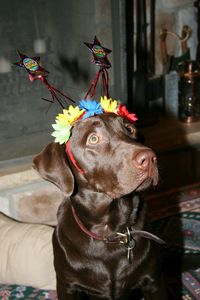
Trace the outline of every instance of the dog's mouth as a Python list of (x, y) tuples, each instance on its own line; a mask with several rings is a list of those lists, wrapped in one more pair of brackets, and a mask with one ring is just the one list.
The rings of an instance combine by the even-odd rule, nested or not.
[(151, 186), (156, 186), (158, 183), (158, 172), (157, 168), (152, 168), (154, 169), (150, 171), (152, 172), (149, 172), (145, 174), (145, 173), (141, 176), (140, 177), (138, 181), (138, 184), (135, 190), (138, 191), (140, 191), (145, 190)]
[(147, 189), (151, 186), (155, 186), (154, 181), (154, 179), (149, 177), (147, 178), (141, 182), (139, 184), (135, 190), (136, 191), (142, 191)]

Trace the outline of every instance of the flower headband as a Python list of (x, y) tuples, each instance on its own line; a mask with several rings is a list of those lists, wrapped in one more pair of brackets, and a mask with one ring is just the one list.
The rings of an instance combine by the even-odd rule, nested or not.
[(75, 121), (79, 119), (85, 119), (89, 117), (104, 113), (114, 113), (123, 117), (127, 119), (132, 122), (135, 122), (137, 119), (136, 115), (129, 113), (125, 106), (123, 106), (115, 100), (108, 98), (105, 96), (101, 98), (99, 103), (94, 100), (81, 100), (78, 106), (74, 107), (71, 104), (68, 109), (63, 109), (63, 114), (59, 114), (56, 118), (56, 123), (52, 125), (55, 131), (52, 134), (53, 137), (55, 137), (55, 142), (62, 144), (66, 143), (69, 139), (71, 134), (71, 129)]

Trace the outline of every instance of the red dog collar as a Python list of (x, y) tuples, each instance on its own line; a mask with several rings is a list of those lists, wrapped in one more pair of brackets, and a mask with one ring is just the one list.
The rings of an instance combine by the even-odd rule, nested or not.
[(71, 151), (70, 145), (70, 141), (69, 140), (66, 144), (66, 151), (68, 154), (71, 161), (78, 171), (79, 173), (83, 174), (84, 172), (85, 171), (81, 169), (78, 165)]
[(93, 232), (89, 231), (84, 225), (77, 215), (75, 210), (73, 206), (71, 206), (72, 210), (73, 216), (77, 224), (82, 231), (87, 235), (92, 238), (96, 240), (104, 241), (108, 243), (114, 243), (127, 244), (129, 240), (128, 236), (130, 235), (132, 239), (133, 237), (133, 240), (135, 236), (137, 236), (152, 240), (160, 244), (165, 244), (165, 243), (162, 239), (151, 233), (146, 231), (140, 230), (134, 230), (130, 227), (129, 229), (128, 227), (127, 233), (121, 233), (117, 232), (107, 236), (102, 236), (98, 235)]

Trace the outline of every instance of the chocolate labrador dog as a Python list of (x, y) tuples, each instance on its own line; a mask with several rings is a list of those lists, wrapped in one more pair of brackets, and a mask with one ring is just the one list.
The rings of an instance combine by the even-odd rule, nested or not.
[(65, 147), (56, 143), (49, 144), (39, 155), (34, 158), (34, 166), (43, 178), (55, 184), (61, 189), (65, 196), (58, 212), (58, 224), (55, 229), (53, 238), (54, 258), (54, 263), (57, 276), (57, 291), (59, 300), (84, 299), (98, 300), (103, 299), (109, 300), (118, 299), (133, 299), (132, 291), (137, 288), (141, 289), (145, 300), (167, 300), (160, 261), (160, 248), (158, 244), (163, 242), (149, 231), (146, 214), (145, 204), (141, 195), (143, 191), (158, 182), (157, 158), (154, 152), (139, 141), (137, 131), (134, 125), (126, 119), (111, 113), (107, 113), (76, 121), (73, 127), (70, 140)]

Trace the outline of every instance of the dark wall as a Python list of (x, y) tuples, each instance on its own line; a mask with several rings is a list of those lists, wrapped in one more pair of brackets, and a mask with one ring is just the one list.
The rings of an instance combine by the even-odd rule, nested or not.
[[(104, 34), (105, 30), (100, 28), (106, 23), (109, 32), (111, 31), (110, 22), (106, 21), (107, 14), (101, 21), (99, 14), (99, 5), (104, 5), (103, 11), (106, 11), (105, 2), (109, 5), (109, 1), (75, 0), (1, 0), (0, 19), (0, 72), (2, 72), (1, 67), (1, 58), (5, 59), (11, 63), (19, 60), (16, 50), (31, 56), (37, 56), (38, 54), (34, 48), (34, 43), (35, 39), (41, 38), (45, 40), (47, 49), (45, 53), (39, 54), (42, 66), (47, 69), (50, 73), (48, 77), (49, 82), (61, 90), (74, 99), (80, 99), (86, 92), (97, 69), (95, 65), (91, 63), (91, 55), (89, 51), (82, 42), (92, 42), (95, 34), (103, 32), (102, 36), (98, 36), (104, 46), (113, 49), (108, 35)], [(52, 139), (50, 135), (52, 131), (51, 125), (54, 121), (56, 114), (61, 111), (61, 107), (56, 104), (49, 106), (49, 103), (40, 99), (43, 97), (50, 98), (49, 94), (42, 82), (37, 80), (31, 83), (25, 70), (16, 66), (12, 66), (11, 71), (6, 73), (0, 73), (0, 160), (8, 159), (21, 156), (33, 154), (42, 149), (43, 145)]]

